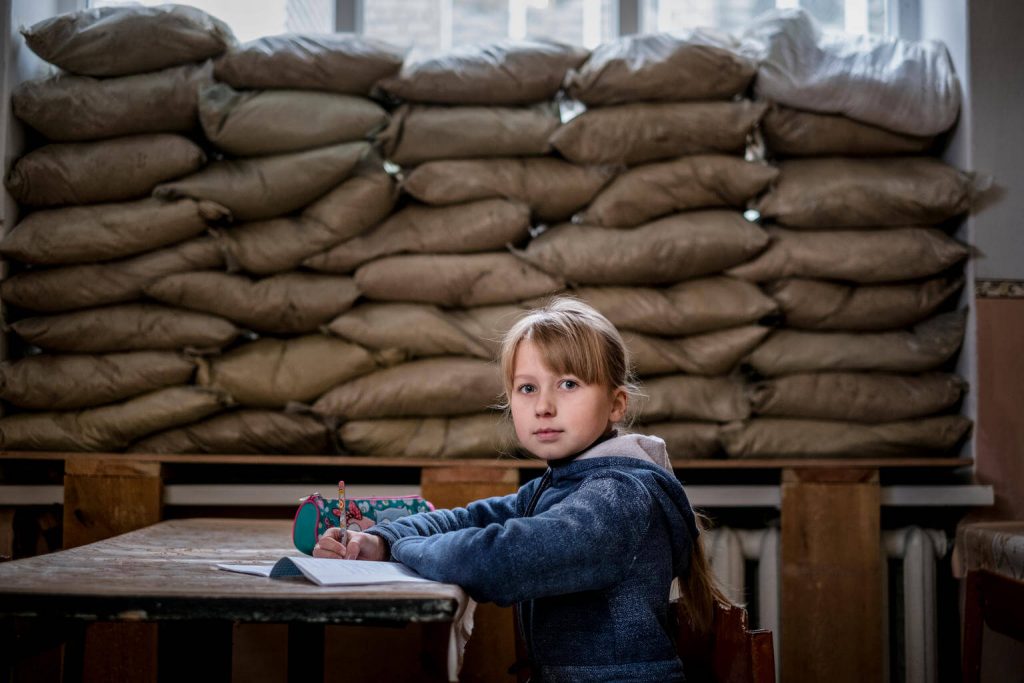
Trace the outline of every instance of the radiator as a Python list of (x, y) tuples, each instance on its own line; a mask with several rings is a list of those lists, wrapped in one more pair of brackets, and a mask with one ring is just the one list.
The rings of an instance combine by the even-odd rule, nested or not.
[[(894, 658), (905, 663), (902, 680), (908, 683), (935, 683), (938, 679), (937, 625), (936, 610), (936, 562), (948, 552), (948, 540), (942, 531), (912, 527), (882, 532), (883, 557), (901, 562), (903, 579), (903, 621), (902, 625), (903, 637), (902, 652), (889, 652), (889, 632), (893, 625), (886, 619), (882, 636), (887, 660)], [(779, 681), (780, 651), (779, 563), (780, 551), (779, 531), (775, 528), (753, 529), (734, 529), (725, 527), (706, 534), (706, 546), (714, 573), (730, 598), (735, 602), (752, 605), (751, 621), (755, 627), (771, 630), (774, 635), (776, 674)], [(888, 562), (883, 564), (883, 587), (884, 614), (892, 614), (888, 607)], [(749, 561), (757, 565), (756, 581), (748, 580), (746, 568)], [(886, 666), (886, 682), (890, 679), (890, 666)]]

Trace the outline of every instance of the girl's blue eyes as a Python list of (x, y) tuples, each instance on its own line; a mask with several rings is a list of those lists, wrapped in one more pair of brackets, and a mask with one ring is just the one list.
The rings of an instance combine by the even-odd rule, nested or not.
[(565, 379), (559, 385), (566, 389), (573, 389), (580, 385), (573, 380)]
[[(559, 382), (558, 387), (567, 390), (572, 390), (580, 386), (580, 383), (574, 380), (569, 379), (565, 379)], [(523, 384), (516, 388), (518, 393), (528, 394), (536, 391), (536, 386), (529, 384)]]

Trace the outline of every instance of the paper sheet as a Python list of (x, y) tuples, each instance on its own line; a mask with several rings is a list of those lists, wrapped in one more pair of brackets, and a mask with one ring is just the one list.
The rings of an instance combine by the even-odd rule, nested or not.
[(219, 569), (273, 578), (303, 575), (311, 581), (321, 586), (366, 585), (405, 582), (414, 582), (427, 583), (431, 581), (422, 577), (400, 563), (371, 561), (348, 561), (301, 556), (281, 558), (273, 565), (216, 564)]

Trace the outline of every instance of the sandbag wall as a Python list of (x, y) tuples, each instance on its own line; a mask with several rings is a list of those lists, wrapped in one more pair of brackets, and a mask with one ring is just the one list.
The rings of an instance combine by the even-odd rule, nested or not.
[[(121, 8), (85, 11), (33, 27), (25, 37), (40, 56), (75, 74), (23, 85), (15, 95), (15, 114), (52, 141), (17, 161), (7, 186), (29, 213), (0, 241), (0, 254), (22, 264), (0, 287), (13, 330), (30, 352), (0, 369), (0, 397), (14, 408), (0, 422), (0, 447), (12, 449), (178, 452), (340, 452), (428, 457), (487, 457), (508, 445), (508, 430), (494, 406), (501, 388), (492, 360), (501, 335), (524, 309), (559, 291), (593, 303), (624, 331), (643, 383), (637, 428), (666, 437), (674, 457), (918, 454), (937, 447), (928, 414), (953, 410), (964, 385), (946, 374), (919, 374), (948, 362), (963, 334), (956, 313), (928, 320), (963, 283), (954, 269), (967, 251), (930, 227), (964, 210), (964, 203), (881, 219), (871, 213), (851, 231), (832, 214), (796, 226), (785, 209), (788, 186), (802, 199), (800, 152), (784, 151), (772, 135), (784, 110), (747, 98), (757, 67), (734, 43), (706, 34), (625, 38), (588, 52), (550, 43), (503, 44), (402, 64), (402, 53), (381, 42), (353, 36), (276, 36), (237, 46), (225, 26), (194, 10)], [(909, 187), (943, 197), (964, 178), (932, 159), (913, 157), (879, 181), (890, 160), (830, 160), (855, 180), (826, 196), (886, 188), (896, 204)], [(124, 58), (135, 34), (171, 21), (221, 38), (218, 48), (153, 62)], [(122, 49), (117, 64), (145, 64), (144, 74), (109, 73), (74, 60), (98, 54), (88, 43), (47, 47), (46, 37), (102, 19)], [(812, 454), (799, 440), (754, 449), (759, 431), (784, 421), (787, 429), (824, 429), (831, 442)], [(743, 158), (761, 120), (776, 165)], [(850, 264), (863, 257), (916, 249), (920, 256), (867, 264), (872, 280), (854, 274)], [(859, 324), (799, 306), (839, 298)], [(810, 414), (786, 405), (810, 390), (829, 396)], [(775, 348), (795, 349), (806, 346), (804, 365), (777, 364)], [(159, 94), (132, 97), (138, 88), (183, 72)], [(583, 102), (587, 111), (569, 119), (563, 98)], [(768, 229), (743, 217), (755, 201)], [(944, 429), (967, 430), (965, 418), (950, 416)], [(862, 365), (833, 360), (853, 347)], [(837, 255), (815, 245), (830, 239), (844, 244)], [(908, 414), (901, 395), (925, 395)], [(869, 154), (924, 152), (928, 145)], [(899, 360), (877, 365), (890, 347)]]

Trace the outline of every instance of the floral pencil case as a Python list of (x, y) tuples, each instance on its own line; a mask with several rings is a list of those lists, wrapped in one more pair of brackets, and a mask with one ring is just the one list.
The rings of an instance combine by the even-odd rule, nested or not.
[[(314, 493), (300, 503), (293, 520), (293, 543), (297, 549), (310, 556), (319, 537), (330, 528), (339, 527), (355, 531), (362, 531), (376, 524), (385, 524), (393, 520), (416, 513), (434, 510), (434, 506), (419, 495), (384, 497), (346, 498), (345, 503), (347, 508), (345, 523), (341, 523), (341, 498), (328, 499), (318, 493)], [(339, 481), (339, 489), (344, 491), (344, 483)]]

